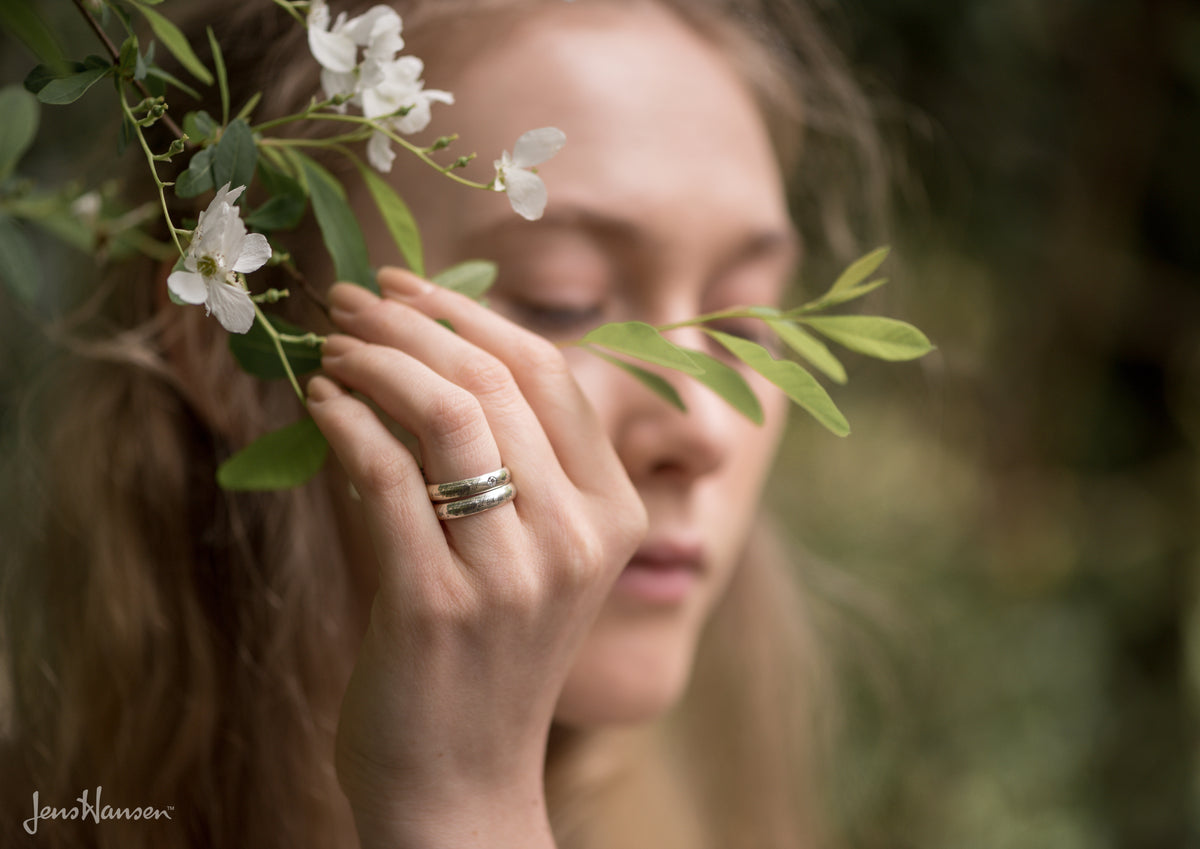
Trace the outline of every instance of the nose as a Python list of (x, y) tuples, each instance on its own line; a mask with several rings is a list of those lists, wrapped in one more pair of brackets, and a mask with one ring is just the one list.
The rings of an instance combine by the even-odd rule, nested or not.
[[(634, 484), (653, 482), (684, 484), (716, 471), (725, 463), (737, 437), (734, 426), (737, 413), (703, 384), (679, 372), (641, 364), (673, 385), (687, 409), (685, 413), (623, 371), (616, 377), (623, 382), (614, 395), (621, 399), (614, 437), (617, 450)], [(688, 347), (700, 347), (701, 338), (684, 338), (686, 330), (672, 335), (673, 341)]]

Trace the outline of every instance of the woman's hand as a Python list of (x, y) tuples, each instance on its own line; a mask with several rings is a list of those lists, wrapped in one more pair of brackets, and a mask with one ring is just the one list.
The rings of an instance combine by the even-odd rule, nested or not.
[[(353, 806), (363, 847), (551, 847), (542, 783), (546, 738), (560, 692), (577, 652), (612, 584), (645, 534), (645, 510), (600, 424), (555, 346), (462, 296), (431, 285), (402, 270), (380, 272), (382, 299), (359, 287), (342, 284), (331, 291), (332, 316), (347, 336), (331, 336), (324, 350), (324, 372), (344, 387), (360, 393), (418, 440), (424, 469), (367, 405), (324, 377), (309, 383), (309, 408), (360, 495), (379, 567), (379, 584), (367, 630), (340, 716), (337, 751), (338, 777)], [(508, 465), (518, 492), (514, 501), (480, 514), (444, 522), (437, 520), (425, 486), (487, 473)], [(448, 319), (454, 333), (435, 320)]]

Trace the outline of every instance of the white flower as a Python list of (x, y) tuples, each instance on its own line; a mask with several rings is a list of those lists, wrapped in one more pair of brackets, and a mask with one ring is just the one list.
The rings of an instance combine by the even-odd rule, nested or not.
[[(435, 102), (451, 104), (455, 101), (451, 93), (434, 89), (425, 89), (421, 76), (424, 66), (419, 58), (405, 55), (381, 67), (382, 79), (374, 86), (363, 90), (361, 97), (365, 117), (375, 120), (393, 132), (411, 134), (425, 129), (431, 121), (431, 104)], [(390, 146), (390, 141), (384, 133), (376, 131), (368, 142), (367, 155), (371, 165), (381, 172), (389, 172), (395, 155)], [(401, 115), (394, 114), (401, 110), (407, 110)]]
[(541, 178), (530, 169), (554, 156), (564, 145), (566, 138), (562, 131), (552, 126), (528, 131), (517, 140), (511, 156), (504, 150), (501, 159), (495, 161), (496, 174), (494, 185), (496, 191), (506, 191), (513, 209), (527, 220), (536, 220), (542, 216), (547, 200), (546, 188)]
[(255, 271), (264, 265), (273, 253), (267, 240), (262, 234), (248, 234), (237, 207), (232, 205), (244, 190), (244, 185), (233, 190), (227, 182), (218, 192), (205, 211), (201, 213), (184, 261), (185, 270), (175, 271), (168, 278), (168, 287), (175, 296), (186, 303), (205, 305), (207, 313), (214, 314), (225, 330), (236, 333), (246, 333), (253, 324), (255, 316), (254, 305), (248, 292), (238, 281), (237, 274)]
[[(364, 116), (394, 133), (410, 134), (422, 131), (431, 121), (431, 103), (454, 103), (450, 92), (423, 88), (423, 62), (416, 56), (395, 56), (403, 47), (401, 16), (388, 6), (377, 5), (357, 17), (349, 18), (343, 13), (331, 24), (326, 0), (314, 0), (308, 12), (308, 33), (310, 49), (322, 68), (321, 83), (326, 96), (346, 98), (345, 102), (362, 108)], [(378, 171), (389, 172), (395, 156), (386, 133), (375, 131), (367, 144), (367, 159)], [(363, 60), (358, 62), (359, 48), (363, 49)]]
[[(402, 21), (397, 12), (385, 5), (376, 5), (361, 15), (348, 19), (345, 13), (341, 13), (331, 27), (328, 7), (325, 0), (313, 0), (308, 13), (308, 39), (310, 50), (324, 70), (333, 74), (354, 74), (358, 67), (358, 48), (364, 48), (365, 64), (391, 61), (404, 45), (401, 35)], [(353, 92), (354, 85), (348, 87)]]

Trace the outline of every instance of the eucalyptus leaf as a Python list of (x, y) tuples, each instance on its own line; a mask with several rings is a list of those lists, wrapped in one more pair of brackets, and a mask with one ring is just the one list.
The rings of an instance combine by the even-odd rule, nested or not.
[(222, 489), (238, 491), (260, 491), (292, 488), (308, 481), (321, 469), (328, 453), (328, 443), (312, 418), (304, 418), (298, 422), (264, 435), (220, 465), (217, 471), (217, 480)]
[(772, 320), (767, 323), (787, 346), (837, 383), (845, 384), (848, 379), (844, 366), (823, 342), (794, 323), (785, 321)]
[(675, 388), (666, 380), (660, 376), (641, 367), (620, 359), (592, 346), (584, 346), (590, 353), (626, 371), (656, 394), (678, 409), (686, 412), (686, 406)]
[(349, 206), (340, 183), (326, 170), (308, 157), (293, 150), (288, 153), (299, 165), (307, 184), (315, 215), (326, 246), (334, 263), (337, 279), (359, 284), (374, 292), (379, 292), (369, 262), (365, 240), (356, 218)]
[(175, 194), (181, 198), (192, 198), (215, 188), (212, 164), (216, 154), (216, 147), (208, 147), (202, 149), (192, 156), (188, 167), (175, 182)]
[(685, 349), (691, 358), (704, 368), (704, 373), (692, 377), (709, 388), (743, 415), (759, 426), (764, 423), (764, 415), (759, 400), (743, 376), (735, 369), (718, 359), (698, 350)]
[(17, 221), (9, 216), (0, 214), (0, 278), (17, 299), (28, 306), (32, 306), (35, 302), (40, 274), (40, 267), (36, 253), (27, 235)]
[(433, 276), (432, 281), (438, 285), (477, 300), (483, 296), (494, 283), (499, 269), (494, 262), (482, 260), (467, 260), (444, 270)]
[[(378, 208), (393, 239), (411, 270), (423, 278), (426, 274), (424, 263), (422, 243), (417, 224), (407, 205), (391, 185), (361, 163), (356, 163), (367, 187)], [(486, 288), (477, 295), (470, 295), (476, 298), (483, 294)]]
[(197, 79), (206, 85), (211, 85), (214, 81), (213, 76), (195, 54), (183, 33), (169, 20), (161, 14), (142, 3), (135, 0), (133, 4), (146, 19), (155, 35), (167, 50)]
[(875, 316), (822, 316), (802, 319), (803, 322), (828, 338), (851, 350), (886, 361), (902, 361), (916, 359), (933, 350), (933, 346), (925, 335), (913, 325), (894, 319)]
[[(271, 337), (260, 321), (256, 321), (246, 334), (229, 334), (229, 347), (239, 365), (244, 371), (262, 379), (282, 379), (287, 375)], [(300, 376), (320, 369), (321, 355), (319, 347), (283, 340), (281, 344), (295, 375)], [(268, 320), (278, 332), (289, 335), (302, 336), (306, 331), (272, 315)]]
[(850, 431), (848, 422), (825, 390), (810, 373), (793, 361), (776, 359), (763, 347), (757, 343), (705, 327), (705, 332), (714, 338), (740, 360), (783, 390), (789, 398), (808, 412), (821, 424), (837, 436), (847, 436)]
[(692, 375), (702, 374), (703, 369), (685, 350), (666, 339), (656, 328), (643, 322), (633, 321), (604, 324), (585, 335), (581, 341), (631, 356), (644, 361), (674, 369)]
[(253, 178), (258, 156), (252, 130), (244, 120), (235, 120), (226, 127), (215, 149), (215, 154), (212, 164), (213, 184), (218, 188), (228, 183), (233, 188), (249, 185)]
[(8, 177), (31, 145), (36, 135), (39, 121), (40, 109), (36, 97), (19, 85), (10, 85), (0, 89), (0, 115), (4, 116), (4, 120), (0, 122), (0, 183)]

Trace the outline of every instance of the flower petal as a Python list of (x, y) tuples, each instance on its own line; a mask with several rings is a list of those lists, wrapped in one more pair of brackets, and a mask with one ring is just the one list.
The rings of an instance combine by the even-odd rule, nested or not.
[(528, 220), (536, 220), (542, 217), (547, 201), (547, 190), (541, 178), (535, 174), (517, 167), (506, 172), (506, 190), (513, 209), (520, 215)]
[(272, 250), (266, 237), (257, 233), (251, 233), (244, 238), (239, 255), (232, 268), (233, 272), (247, 273), (255, 271), (262, 267), (271, 258)]
[(167, 281), (169, 290), (180, 300), (190, 304), (200, 304), (206, 301), (208, 294), (208, 289), (203, 277), (198, 273), (180, 270), (170, 274)]
[(328, 32), (324, 29), (310, 24), (308, 28), (308, 41), (311, 53), (322, 67), (331, 71), (344, 73), (352, 71), (356, 65), (357, 49), (354, 39), (344, 34)]
[(231, 332), (242, 334), (248, 332), (255, 320), (255, 312), (253, 303), (248, 292), (240, 287), (222, 282), (215, 282), (209, 286), (208, 298), (206, 304), (211, 312), (225, 329)]
[(366, 152), (369, 163), (378, 171), (385, 173), (389, 173), (396, 155), (392, 149), (390, 139), (382, 133), (375, 131), (367, 144)]
[(526, 168), (545, 162), (559, 151), (565, 143), (566, 137), (562, 131), (553, 127), (544, 127), (527, 132), (518, 139), (514, 147), (512, 158), (513, 162), (517, 167)]

